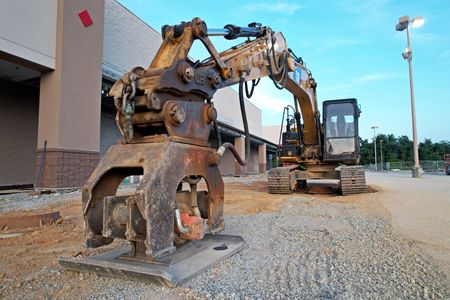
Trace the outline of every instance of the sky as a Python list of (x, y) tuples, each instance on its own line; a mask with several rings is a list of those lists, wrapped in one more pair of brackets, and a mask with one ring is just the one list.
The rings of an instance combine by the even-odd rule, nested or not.
[[(400, 32), (394, 30), (400, 16), (424, 16), (425, 24), (419, 28), (411, 28), (411, 41), (417, 129), (419, 142), (429, 137), (434, 142), (445, 140), (450, 141), (450, 3), (446, 0), (390, 0), (354, 0), (326, 1), (322, 0), (292, 1), (183, 1), (119, 0), (123, 5), (159, 32), (162, 25), (172, 25), (198, 17), (204, 20), (209, 28), (222, 28), (227, 24), (245, 26), (252, 22), (259, 22), (275, 31), (281, 31), (285, 37), (289, 48), (302, 58), (318, 83), (317, 92), (320, 110), (324, 100), (348, 98), (357, 98), (362, 110), (359, 127), (360, 135), (363, 139), (371, 139), (374, 133), (371, 126), (378, 126), (377, 134), (407, 135), (412, 139), (411, 105), (408, 64), (401, 55), (406, 45), (406, 31)], [(278, 91), (267, 77), (257, 87), (251, 101), (261, 109), (263, 125), (280, 125), (283, 107), (287, 104), (292, 104), (292, 95), (286, 90)], [(241, 40), (227, 41), (221, 37), (210, 37), (219, 52), (241, 42)], [(203, 49), (197, 43), (190, 53), (197, 60), (205, 57)]]

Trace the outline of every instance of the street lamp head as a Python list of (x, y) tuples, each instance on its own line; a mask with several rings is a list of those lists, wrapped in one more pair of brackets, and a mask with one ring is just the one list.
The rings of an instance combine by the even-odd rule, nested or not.
[(417, 16), (415, 17), (414, 17), (412, 21), (412, 25), (414, 28), (421, 27), (424, 23), (424, 18), (421, 16)]
[(407, 16), (403, 16), (399, 18), (399, 22), (396, 26), (396, 31), (401, 31), (405, 30), (408, 26), (410, 21), (410, 18)]
[(421, 16), (417, 16), (412, 19), (412, 20), (407, 16), (403, 16), (399, 18), (399, 22), (396, 26), (396, 31), (402, 31), (406, 29), (409, 25), (411, 23), (414, 28), (421, 27), (424, 23), (424, 18)]
[(377, 126), (373, 125), (375, 126), (371, 126), (371, 129), (377, 129), (379, 127)]

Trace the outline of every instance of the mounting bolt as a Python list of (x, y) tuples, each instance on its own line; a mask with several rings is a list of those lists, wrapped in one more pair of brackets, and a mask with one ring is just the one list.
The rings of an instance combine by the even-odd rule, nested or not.
[(113, 232), (112, 231), (111, 229), (108, 229), (103, 231), (103, 236), (108, 237), (112, 237)]
[(191, 24), (193, 31), (194, 35), (198, 38), (207, 36), (207, 27), (206, 23), (202, 20), (200, 18), (196, 17), (197, 18), (192, 19)]
[(173, 124), (173, 125), (177, 125), (183, 122), (184, 122), (186, 116), (185, 111), (183, 108), (175, 104), (174, 103), (172, 107), (170, 107), (169, 112), (170, 119)]
[(184, 73), (187, 80), (190, 81), (191, 81), (194, 75), (194, 71), (193, 68), (189, 67), (187, 68), (186, 68)]
[(194, 77), (195, 72), (194, 71), (194, 70), (190, 65), (185, 62), (183, 62), (179, 64), (178, 69), (178, 73), (179, 75), (185, 83), (187, 83), (191, 82)]
[(213, 105), (209, 105), (204, 108), (206, 108), (205, 111), (206, 118), (205, 119), (207, 123), (210, 123), (216, 120), (217, 118), (217, 111), (214, 107)]
[(209, 80), (210, 80), (211, 84), (212, 87), (217, 88), (220, 84), (222, 81), (221, 77), (215, 72), (211, 72), (208, 76)]
[(162, 107), (160, 98), (154, 93), (153, 92), (149, 92), (147, 95), (147, 106), (150, 110), (154, 109), (155, 110), (160, 110)]

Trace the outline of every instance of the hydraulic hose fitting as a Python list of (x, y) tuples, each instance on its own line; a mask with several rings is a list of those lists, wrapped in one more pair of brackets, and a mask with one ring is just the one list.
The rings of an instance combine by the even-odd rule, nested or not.
[(213, 166), (215, 165), (219, 165), (222, 157), (226, 150), (229, 149), (232, 153), (236, 160), (241, 166), (245, 166), (246, 162), (241, 158), (238, 152), (234, 146), (231, 143), (225, 142), (219, 148), (216, 152), (216, 153), (212, 154), (208, 157), (208, 161), (209, 165)]
[(185, 234), (191, 233), (190, 232), (190, 228), (188, 227), (184, 227), (181, 221), (181, 217), (180, 210), (178, 208), (176, 209), (175, 210), (176, 226), (180, 233)]

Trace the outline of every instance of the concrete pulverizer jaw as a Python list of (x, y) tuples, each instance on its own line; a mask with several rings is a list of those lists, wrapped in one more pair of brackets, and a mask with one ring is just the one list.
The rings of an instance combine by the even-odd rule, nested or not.
[[(79, 257), (60, 257), (59, 263), (70, 270), (93, 272), (103, 275), (139, 280), (160, 282), (169, 286), (176, 286), (239, 251), (244, 245), (243, 237), (219, 234), (224, 228), (223, 206), (224, 202), (224, 185), (218, 166), (220, 162), (217, 152), (208, 142), (211, 130), (217, 118), (217, 112), (210, 100), (219, 86), (233, 75), (206, 35), (206, 25), (197, 17), (190, 22), (164, 27), (164, 40), (159, 51), (148, 68), (136, 67), (115, 83), (108, 94), (113, 97), (117, 111), (116, 121), (123, 138), (109, 149), (82, 189), (82, 205), (85, 228), (85, 247), (96, 248), (110, 244), (116, 239), (128, 241), (128, 245), (93, 256)], [(200, 39), (213, 56), (218, 66), (205, 66), (192, 64), (187, 54), (195, 39)], [(139, 179), (134, 191), (128, 194), (118, 193), (120, 184), (131, 175)]]

